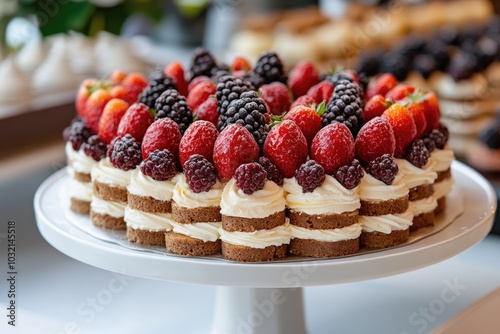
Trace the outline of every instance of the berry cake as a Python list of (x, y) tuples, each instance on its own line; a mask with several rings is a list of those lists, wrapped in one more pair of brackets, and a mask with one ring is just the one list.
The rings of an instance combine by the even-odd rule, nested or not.
[(422, 92), (388, 74), (381, 75), (368, 82), (349, 69), (321, 75), (312, 62), (300, 61), (288, 74), (276, 53), (268, 51), (260, 57), (253, 68), (247, 59), (237, 57), (230, 66), (219, 62), (206, 50), (198, 49), (187, 72), (178, 61), (153, 71), (148, 78), (136, 73), (115, 72), (105, 81), (85, 80), (77, 96), (78, 118), (64, 131), (71, 182), (71, 210), (82, 213), (90, 212), (92, 224), (103, 228), (126, 230), (126, 236), (131, 243), (163, 246), (168, 252), (186, 256), (209, 256), (219, 254), (229, 260), (241, 262), (275, 261), (290, 256), (325, 258), (355, 254), (362, 248), (384, 248), (405, 244), (414, 231), (434, 224), (435, 217), (445, 210), (446, 196), (453, 188), (453, 180), (450, 167), (455, 155), (447, 144), (448, 131), (440, 122), (440, 112), (436, 96), (431, 92)]

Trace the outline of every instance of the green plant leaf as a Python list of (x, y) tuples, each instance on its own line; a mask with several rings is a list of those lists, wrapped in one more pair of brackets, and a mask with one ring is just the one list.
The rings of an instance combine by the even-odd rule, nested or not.
[(85, 1), (81, 2), (75, 2), (69, 1), (64, 3), (54, 0), (49, 0), (45, 1), (37, 1), (34, 7), (34, 14), (37, 18), (39, 24), (39, 28), (43, 36), (47, 36), (60, 33), (65, 33), (71, 30), (82, 32), (82, 30), (90, 19), (94, 11), (95, 7), (90, 3)]

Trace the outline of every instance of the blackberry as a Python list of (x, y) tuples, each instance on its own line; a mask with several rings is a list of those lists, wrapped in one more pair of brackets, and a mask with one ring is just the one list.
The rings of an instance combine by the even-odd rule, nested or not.
[(170, 89), (163, 92), (160, 97), (156, 100), (155, 107), (157, 112), (155, 120), (168, 117), (169, 118), (176, 122), (179, 126), (181, 133), (183, 133), (193, 121), (193, 116), (191, 110), (188, 105), (185, 97), (183, 96), (177, 91), (173, 89)]
[(225, 114), (230, 103), (234, 100), (238, 99), (242, 93), (246, 92), (252, 89), (251, 84), (239, 78), (229, 75), (221, 78), (219, 80), (216, 87), (216, 96), (218, 104), (217, 112), (221, 115)]
[(165, 91), (169, 89), (178, 89), (173, 79), (165, 74), (162, 70), (157, 70), (150, 73), (148, 81), (148, 86), (144, 89), (139, 98), (139, 102), (140, 102), (146, 105), (150, 108), (155, 108), (155, 103), (157, 98)]
[(435, 62), (438, 70), (445, 71), (449, 63), (450, 59), (450, 49), (449, 45), (438, 39), (434, 39), (427, 43), (424, 54), (431, 56)]
[(106, 157), (107, 149), (107, 148), (106, 144), (102, 141), (98, 135), (92, 135), (87, 141), (86, 143), (82, 144), (82, 147), (84, 151), (84, 153), (92, 158), (96, 161), (100, 161), (102, 159)]
[(224, 64), (220, 64), (222, 65), (217, 65), (216, 67), (212, 68), (211, 80), (216, 83), (218, 82), (220, 78), (227, 75), (231, 75), (230, 70), (228, 66)]
[(356, 67), (356, 69), (359, 74), (364, 73), (367, 77), (374, 76), (379, 73), (380, 60), (383, 55), (383, 50), (376, 50), (374, 51), (365, 53), (360, 56), (360, 59)]
[(263, 167), (267, 174), (267, 179), (274, 182), (275, 183), (279, 186), (283, 185), (284, 178), (283, 176), (277, 167), (267, 158), (262, 156), (258, 159), (259, 164)]
[(388, 185), (392, 184), (393, 181), (398, 172), (399, 168), (393, 158), (390, 154), (385, 154), (369, 162), (366, 168), (366, 171), (375, 178), (383, 182)]
[(78, 151), (84, 142), (85, 143), (94, 133), (83, 121), (79, 120), (73, 122), (63, 131), (63, 135), (67, 141), (71, 142), (72, 146), (75, 151)]
[(107, 154), (111, 162), (115, 167), (126, 171), (134, 168), (141, 163), (142, 159), (141, 148), (141, 143), (134, 139), (130, 134), (126, 134), (125, 136), (121, 137), (115, 138), (108, 149)]
[(251, 84), (252, 85), (254, 89), (258, 89), (265, 84), (266, 84), (266, 80), (264, 78), (253, 72), (249, 72), (244, 76), (244, 80)]
[(380, 67), (380, 73), (390, 73), (394, 75), (398, 81), (404, 81), (409, 73), (411, 65), (409, 58), (403, 55), (396, 52), (388, 52), (382, 57)]
[(257, 163), (253, 162), (251, 163), (243, 164), (238, 167), (235, 171), (234, 176), (236, 184), (245, 194), (250, 195), (259, 190), (264, 188), (267, 178), (267, 174), (263, 167)]
[(213, 164), (200, 154), (194, 154), (183, 164), (183, 169), (189, 186), (193, 192), (198, 193), (205, 192), (209, 191), (212, 186), (216, 183), (217, 179), (217, 173), (215, 168)]
[(457, 45), (461, 42), (461, 38), (458, 31), (455, 27), (451, 26), (445, 26), (445, 27), (441, 29), (438, 33), (436, 37), (443, 42), (448, 45)]
[(445, 146), (449, 139), (449, 131), (447, 127), (444, 124), (440, 123), (439, 122), (439, 127), (436, 129), (439, 131), (443, 134), (444, 138), (444, 144)]
[(477, 63), (476, 70), (481, 71), (485, 70), (488, 66), (492, 64), (496, 57), (499, 47), (497, 43), (493, 39), (489, 38), (483, 38), (475, 44), (476, 48), (475, 49), (475, 54), (478, 59)]
[(277, 81), (287, 84), (287, 77), (281, 60), (275, 52), (267, 52), (262, 54), (256, 63), (253, 72), (263, 78), (265, 82), (263, 83), (269, 83)]
[(214, 69), (216, 69), (217, 65), (215, 60), (211, 53), (207, 50), (202, 48), (197, 48), (194, 52), (190, 69), (190, 82), (196, 77), (200, 76), (204, 76), (211, 77), (213, 73)]
[(145, 175), (149, 176), (157, 181), (164, 181), (169, 180), (173, 178), (177, 172), (176, 163), (174, 157), (168, 149), (158, 150), (158, 149), (148, 154), (150, 155), (141, 163), (140, 168), (141, 172)]
[(421, 37), (417, 35), (411, 35), (406, 38), (405, 37), (404, 42), (400, 43), (396, 48), (396, 52), (397, 52), (405, 57), (409, 58), (411, 60), (424, 49), (425, 45), (425, 40)]
[(355, 138), (363, 122), (363, 104), (362, 95), (358, 84), (345, 80), (340, 80), (334, 88), (334, 91), (326, 107), (326, 110), (323, 116), (323, 127), (334, 122), (339, 122), (345, 124), (350, 130)]
[(493, 124), (493, 125), (486, 128), (481, 131), (480, 135), (480, 139), (485, 145), (491, 149), (500, 149), (500, 126), (497, 124)]
[(300, 166), (295, 172), (295, 177), (298, 183), (302, 188), (302, 193), (312, 192), (324, 182), (325, 178), (325, 171), (323, 167), (319, 163), (314, 160), (310, 160)]
[(452, 76), (455, 81), (465, 80), (471, 77), (475, 73), (475, 69), (477, 65), (477, 58), (473, 54), (462, 52), (457, 52), (451, 60), (448, 69), (449, 74)]
[(415, 139), (410, 145), (407, 149), (405, 156), (406, 160), (407, 160), (412, 164), (417, 167), (422, 168), (427, 164), (430, 154), (426, 147), (421, 139)]
[(437, 69), (438, 69), (438, 64), (433, 56), (426, 54), (420, 54), (415, 57), (413, 61), (413, 67), (417, 72), (421, 74), (423, 78), (428, 79), (433, 72)]
[(232, 101), (228, 107), (226, 113), (220, 115), (219, 122), (219, 131), (221, 131), (229, 125), (232, 124), (241, 124), (252, 134), (259, 147), (262, 148), (267, 135), (267, 130), (266, 121), (264, 115), (267, 110), (264, 100), (258, 97), (258, 93), (254, 91), (249, 91), (241, 94), (240, 98)]
[(350, 165), (346, 165), (341, 167), (335, 172), (334, 176), (336, 180), (340, 183), (347, 189), (352, 189), (356, 187), (361, 183), (361, 179), (364, 175), (363, 169), (362, 169), (361, 165), (357, 159), (354, 159)]

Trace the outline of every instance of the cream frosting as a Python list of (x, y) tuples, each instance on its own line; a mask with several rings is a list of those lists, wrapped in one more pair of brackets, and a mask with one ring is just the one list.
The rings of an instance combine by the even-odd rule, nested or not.
[(291, 234), (291, 238), (307, 239), (328, 242), (335, 242), (355, 239), (359, 237), (362, 231), (361, 224), (357, 223), (346, 227), (333, 229), (324, 230), (318, 229), (309, 229), (293, 225), (290, 225)]
[(436, 183), (434, 183), (434, 195), (433, 193), (434, 198), (439, 199), (445, 196), (451, 192), (455, 182), (454, 182), (453, 178), (448, 178)]
[(220, 206), (222, 215), (247, 218), (264, 218), (281, 211), (285, 210), (285, 195), (282, 187), (271, 181), (266, 181), (264, 188), (255, 192), (250, 195), (245, 194), (242, 190), (237, 187), (235, 179), (233, 177), (225, 186), (222, 192)]
[(409, 203), (409, 207), (408, 211), (412, 212), (414, 216), (417, 216), (421, 214), (430, 212), (436, 209), (437, 205), (437, 200), (435, 196), (432, 196), (425, 198), (415, 201), (410, 201)]
[(445, 146), (444, 149), (435, 149), (431, 154), (429, 160), (435, 163), (433, 169), (434, 171), (438, 172), (442, 172), (448, 170), (455, 159), (454, 153), (450, 146)]
[(134, 229), (145, 230), (152, 232), (165, 231), (172, 231), (172, 217), (170, 213), (151, 213), (133, 209), (126, 205), (124, 212), (124, 219), (127, 225), (128, 226)]
[(71, 179), (69, 185), (69, 197), (88, 202), (91, 202), (93, 193), (92, 184), (91, 182), (81, 182), (77, 180), (73, 179)]
[(163, 181), (157, 181), (141, 172), (140, 168), (136, 168), (131, 174), (130, 183), (127, 187), (128, 192), (134, 195), (145, 197), (151, 197), (157, 200), (162, 201), (170, 201), (172, 198), (172, 196), (175, 185), (181, 174), (180, 173), (174, 176), (172, 179)]
[(230, 232), (226, 231), (221, 227), (219, 230), (221, 240), (227, 243), (235, 245), (262, 249), (269, 246), (278, 246), (289, 243), (291, 238), (290, 229), (290, 225), (287, 219), (285, 224), (276, 227), (272, 229), (264, 230), (258, 230), (251, 232)]
[(393, 231), (400, 230), (406, 230), (412, 225), (413, 215), (412, 211), (408, 210), (401, 214), (394, 214), (375, 216), (360, 216), (359, 221), (361, 225), (364, 232), (380, 232), (385, 234), (389, 234)]
[(338, 214), (355, 211), (360, 208), (360, 202), (357, 187), (353, 189), (349, 190), (344, 187), (332, 176), (326, 175), (324, 182), (312, 192), (303, 193), (301, 187), (295, 178), (285, 179), (283, 188), (286, 193), (286, 203), (287, 207), (296, 211), (304, 212), (310, 215), (331, 214)]
[(92, 181), (96, 181), (113, 186), (125, 188), (130, 184), (131, 177), (133, 170), (124, 171), (120, 169), (113, 166), (108, 158), (102, 159), (99, 163), (95, 164), (91, 171), (91, 175)]
[(400, 198), (408, 195), (409, 190), (408, 190), (403, 179), (403, 175), (401, 171), (398, 171), (392, 183), (393, 184), (388, 185), (381, 181), (377, 179), (365, 171), (364, 176), (361, 180), (359, 188), (359, 195), (361, 200), (368, 201), (386, 201)]
[(91, 208), (93, 212), (100, 214), (105, 214), (111, 216), (115, 218), (120, 218), (124, 217), (125, 208), (127, 203), (108, 201), (99, 198), (95, 196), (92, 196), (91, 204)]
[(433, 89), (439, 96), (447, 99), (464, 100), (475, 100), (480, 99), (488, 95), (488, 82), (484, 76), (478, 73), (466, 80), (456, 81), (449, 74), (443, 73), (441, 75), (432, 77), (432, 85)]
[(184, 224), (176, 222), (172, 222), (173, 232), (188, 236), (197, 239), (201, 240), (205, 242), (214, 242), (218, 240), (220, 235), (221, 223), (219, 222), (211, 223), (205, 222), (201, 222), (189, 224)]
[(210, 207), (220, 207), (221, 198), (223, 187), (222, 183), (218, 180), (216, 182), (207, 192), (196, 193), (192, 191), (187, 182), (186, 178), (184, 174), (179, 178), (173, 190), (173, 199), (178, 206), (187, 208)]
[(70, 163), (72, 168), (77, 172), (86, 174), (90, 174), (93, 167), (97, 163), (94, 159), (90, 157), (85, 154), (82, 148), (77, 151), (73, 149), (71, 142), (68, 141), (65, 146), (65, 152), (68, 159)]
[(408, 161), (404, 159), (395, 159), (396, 163), (403, 174), (403, 182), (405, 183), (406, 187), (410, 189), (417, 186), (429, 184), (433, 184), (437, 177), (437, 173), (433, 170), (435, 162), (429, 161), (423, 168), (419, 168), (415, 166)]

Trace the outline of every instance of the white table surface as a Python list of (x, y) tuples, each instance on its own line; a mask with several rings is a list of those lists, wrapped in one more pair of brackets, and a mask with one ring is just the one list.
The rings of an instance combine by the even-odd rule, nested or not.
[[(8, 183), (0, 184), (0, 210), (2, 217), (0, 228), (0, 266), (2, 274), (6, 272), (6, 220), (13, 219), (17, 221), (18, 305), (17, 328), (8, 327), (5, 315), (0, 318), (0, 333), (183, 333), (208, 333), (211, 325), (216, 287), (148, 280), (115, 274), (80, 263), (60, 253), (45, 242), (36, 229), (31, 201), (33, 194), (39, 183), (54, 170), (47, 169)], [(306, 323), (310, 334), (329, 333), (426, 333), (440, 325), (500, 285), (500, 237), (490, 235), (476, 246), (453, 258), (426, 268), (396, 276), (357, 283), (329, 286), (304, 288), (304, 294)], [(0, 291), (0, 307), (5, 310), (7, 292)], [(448, 287), (458, 282), (459, 288), (454, 292)], [(6, 290), (3, 282), (0, 288)]]

